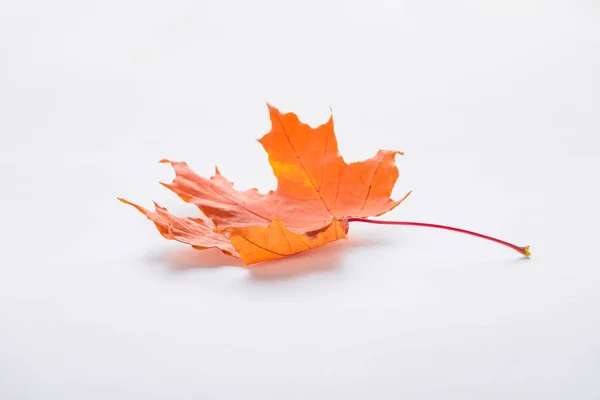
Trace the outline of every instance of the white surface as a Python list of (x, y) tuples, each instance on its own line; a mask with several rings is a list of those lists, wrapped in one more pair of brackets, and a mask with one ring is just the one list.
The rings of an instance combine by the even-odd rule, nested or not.
[[(393, 0), (374, 2), (241, 2), (44, 2), (0, 0), (0, 157), (3, 211), (0, 238), (0, 399), (600, 399), (600, 264), (598, 260), (598, 137), (600, 130), (600, 7), (593, 1), (422, 2)], [(264, 191), (276, 186), (265, 154), (256, 140), (270, 128), (265, 100), (313, 125), (325, 122), (332, 106), (341, 153), (349, 160), (365, 159), (381, 148), (404, 150), (395, 198), (412, 189), (414, 195), (385, 218), (443, 223), (481, 231), (533, 248), (530, 261), (501, 246), (454, 233), (414, 228), (351, 225), (350, 240), (250, 271), (236, 266), (206, 267), (227, 262), (217, 254), (202, 255), (160, 237), (149, 220), (116, 200), (119, 195), (149, 207), (154, 199), (178, 214), (195, 211), (156, 183), (172, 179), (171, 169), (156, 162), (164, 157), (188, 161), (199, 174), (211, 174), (215, 164), (242, 189), (257, 186)]]

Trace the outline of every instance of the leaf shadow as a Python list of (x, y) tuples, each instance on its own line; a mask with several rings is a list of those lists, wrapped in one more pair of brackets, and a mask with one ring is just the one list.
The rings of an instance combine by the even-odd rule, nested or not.
[(330, 272), (339, 269), (342, 265), (343, 257), (352, 251), (360, 248), (374, 245), (382, 243), (375, 240), (353, 236), (352, 238), (331, 243), (321, 247), (300, 253), (290, 257), (258, 264), (249, 268), (249, 278), (256, 281), (272, 281), (277, 280), (292, 279), (316, 273)]
[(197, 250), (190, 247), (184, 247), (165, 252), (154, 254), (149, 257), (149, 261), (164, 264), (173, 272), (182, 272), (193, 269), (202, 268), (214, 268), (230, 266), (237, 267), (245, 267), (240, 259), (224, 255), (221, 251), (217, 249)]
[(357, 249), (382, 244), (381, 238), (367, 238), (355, 235), (348, 239), (330, 243), (324, 246), (281, 259), (245, 266), (241, 260), (225, 255), (216, 249), (198, 250), (187, 247), (155, 254), (149, 256), (148, 261), (161, 264), (166, 264), (171, 272), (177, 273), (198, 269), (211, 269), (221, 267), (238, 267), (247, 269), (249, 278), (256, 281), (269, 281), (291, 279), (316, 273), (321, 273), (335, 270), (341, 267), (344, 256)]

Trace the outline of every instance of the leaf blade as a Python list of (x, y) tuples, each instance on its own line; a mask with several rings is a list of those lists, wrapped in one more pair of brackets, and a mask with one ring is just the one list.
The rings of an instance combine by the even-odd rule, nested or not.
[(228, 236), (243, 262), (247, 265), (255, 264), (260, 262), (278, 259), (303, 252), (337, 240), (346, 239), (348, 230), (348, 223), (337, 219), (310, 234), (300, 234), (289, 231), (281, 220), (276, 218), (266, 227), (259, 226), (247, 227), (231, 227), (217, 230)]

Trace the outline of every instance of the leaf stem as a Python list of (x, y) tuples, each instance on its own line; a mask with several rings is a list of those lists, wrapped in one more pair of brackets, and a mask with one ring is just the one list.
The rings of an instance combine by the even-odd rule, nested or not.
[(398, 221), (374, 220), (365, 218), (355, 217), (350, 217), (346, 220), (349, 222), (359, 222), (375, 224), (390, 225), (401, 225), (410, 226), (427, 227), (452, 231), (466, 234), (498, 243), (499, 244), (506, 246), (518, 252), (527, 258), (531, 255), (530, 246), (521, 247), (505, 241), (492, 237), (475, 232), (463, 229), (442, 225), (418, 222)]

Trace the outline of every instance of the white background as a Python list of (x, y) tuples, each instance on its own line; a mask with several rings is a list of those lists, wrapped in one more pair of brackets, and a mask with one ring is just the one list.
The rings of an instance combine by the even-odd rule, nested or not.
[[(57, 2), (0, 0), (0, 173), (2, 185), (0, 247), (0, 399), (599, 399), (600, 395), (600, 266), (598, 254), (598, 149), (600, 129), (600, 4), (592, 0), (536, 1), (274, 1), (139, 1)], [(247, 270), (217, 252), (200, 253), (161, 238), (150, 221), (115, 199), (119, 195), (150, 208), (154, 199), (180, 216), (198, 213), (157, 183), (172, 179), (170, 167), (156, 163), (162, 158), (188, 161), (199, 174), (211, 175), (215, 165), (241, 189), (256, 187), (263, 191), (276, 187), (266, 156), (257, 139), (270, 129), (266, 101), (314, 126), (325, 122), (332, 107), (341, 152), (349, 162), (370, 157), (380, 148), (404, 150), (394, 199), (413, 189), (413, 196), (384, 218), (443, 223), (476, 230), (533, 248), (529, 261), (502, 246), (454, 233), (420, 228), (351, 225), (350, 239), (296, 257)]]

